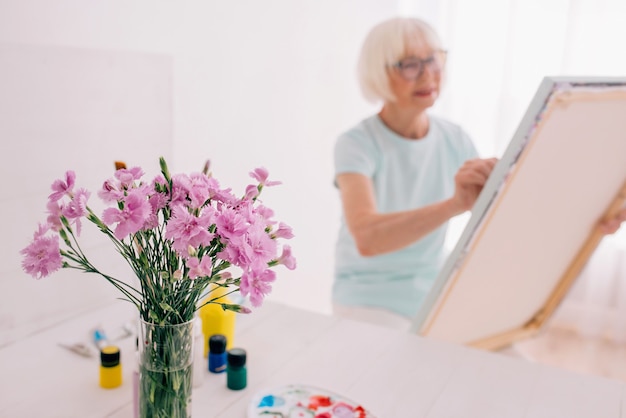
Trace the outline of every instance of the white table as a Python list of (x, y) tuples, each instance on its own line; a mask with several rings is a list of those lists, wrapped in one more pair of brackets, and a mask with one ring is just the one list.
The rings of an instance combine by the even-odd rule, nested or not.
[[(238, 315), (235, 345), (247, 349), (248, 388), (233, 392), (225, 387), (225, 374), (204, 373), (202, 386), (193, 389), (193, 417), (245, 418), (248, 404), (255, 392), (291, 383), (304, 383), (333, 391), (361, 403), (380, 418), (447, 417), (514, 418), (578, 418), (626, 418), (625, 387), (622, 382), (578, 374), (505, 356), (422, 338), (414, 335), (300, 310), (277, 304), (266, 303), (264, 307), (247, 316)], [(99, 361), (97, 357), (83, 358), (58, 346), (58, 342), (82, 339), (94, 325), (100, 324), (107, 330), (114, 330), (132, 318), (134, 313), (121, 301), (82, 315), (0, 349), (0, 417), (20, 418), (75, 417), (132, 417), (132, 372), (134, 337), (117, 342), (122, 351), (124, 382), (118, 389), (106, 390), (98, 386)]]

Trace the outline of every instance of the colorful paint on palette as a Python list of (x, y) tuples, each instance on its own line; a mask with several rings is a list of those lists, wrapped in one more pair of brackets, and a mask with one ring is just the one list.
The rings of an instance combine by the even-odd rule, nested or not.
[(323, 389), (302, 385), (292, 384), (259, 393), (253, 397), (248, 409), (248, 418), (375, 418), (372, 414), (359, 404), (339, 395)]

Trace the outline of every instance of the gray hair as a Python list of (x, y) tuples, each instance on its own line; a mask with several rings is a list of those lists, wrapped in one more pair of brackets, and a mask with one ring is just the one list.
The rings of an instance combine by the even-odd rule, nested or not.
[(433, 28), (426, 22), (417, 18), (397, 17), (379, 23), (371, 29), (362, 46), (357, 67), (359, 83), (364, 97), (371, 102), (386, 101), (395, 101), (396, 99), (389, 86), (388, 68), (404, 57), (408, 49), (425, 45), (433, 49), (442, 49), (441, 40)]

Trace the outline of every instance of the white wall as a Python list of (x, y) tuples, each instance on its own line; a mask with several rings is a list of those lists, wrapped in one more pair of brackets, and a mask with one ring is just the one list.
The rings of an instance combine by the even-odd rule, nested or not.
[[(332, 148), (336, 135), (374, 110), (361, 99), (354, 76), (355, 57), (364, 35), (373, 24), (396, 13), (396, 3), (383, 0), (345, 0), (267, 1), (241, 0), (237, 2), (140, 0), (95, 1), (73, 0), (0, 0), (0, 51), (7, 63), (15, 56), (22, 66), (0, 68), (0, 147), (4, 185), (0, 205), (3, 238), (0, 265), (0, 346), (47, 322), (56, 321), (116, 295), (100, 277), (64, 273), (36, 282), (21, 271), (18, 251), (28, 243), (37, 221), (43, 219), (49, 184), (71, 167), (86, 174), (87, 185), (92, 191), (108, 176), (115, 158), (142, 166), (151, 174), (157, 173), (157, 155), (169, 157), (172, 172), (199, 170), (206, 159), (212, 159), (212, 171), (222, 184), (241, 190), (249, 182), (248, 172), (263, 164), (284, 185), (266, 190), (265, 203), (276, 210), (277, 218), (293, 226), (296, 237), (291, 241), (299, 266), (294, 272), (282, 270), (270, 298), (308, 309), (329, 312), (335, 235), (338, 226), (339, 202), (332, 185)], [(157, 116), (165, 111), (160, 107), (134, 109), (134, 127), (125, 126), (120, 115), (116, 129), (108, 129), (106, 112), (97, 105), (80, 107), (81, 93), (97, 98), (97, 90), (119, 87), (134, 79), (144, 88), (153, 80), (164, 80), (170, 92), (170, 118)], [(80, 78), (75, 97), (63, 97), (64, 90), (53, 80)], [(107, 74), (106, 60), (112, 60), (119, 70), (145, 68), (145, 74)], [(149, 100), (144, 93), (127, 90), (108, 92), (104, 96)], [(128, 132), (140, 125), (144, 128), (134, 139)], [(100, 240), (93, 236), (91, 246), (105, 250)], [(74, 120), (81, 128), (72, 135), (59, 134), (70, 132)], [(38, 87), (28, 83), (38, 79), (51, 81)], [(73, 103), (73, 107), (58, 106), (55, 97), (63, 104)], [(18, 132), (9, 132), (2, 127), (13, 126)], [(131, 99), (124, 109), (129, 113), (133, 103)], [(59, 120), (63, 131), (53, 130)], [(37, 135), (27, 135), (38, 126)], [(55, 73), (47, 78), (50, 67)]]
[[(64, 177), (65, 170), (72, 169), (76, 172), (77, 187), (85, 187), (93, 193), (89, 205), (99, 213), (103, 206), (95, 194), (104, 180), (112, 176), (115, 160), (134, 161), (152, 171), (158, 169), (157, 159), (160, 154), (171, 157), (173, 120), (172, 111), (172, 59), (162, 55), (51, 46), (0, 44), (0, 135), (2, 139), (4, 163), (0, 165), (0, 173), (6, 184), (1, 198), (3, 243), (0, 289), (0, 345), (43, 326), (118, 296), (100, 277), (82, 275), (66, 269), (47, 279), (36, 281), (20, 271), (18, 250), (26, 245), (38, 223), (45, 220), (45, 207), (52, 180)], [(86, 222), (81, 237), (81, 246), (101, 271), (122, 279), (132, 276), (103, 235)]]

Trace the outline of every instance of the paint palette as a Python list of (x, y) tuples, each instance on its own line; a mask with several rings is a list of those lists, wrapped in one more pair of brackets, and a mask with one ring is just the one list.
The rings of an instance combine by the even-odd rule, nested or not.
[(248, 410), (248, 418), (375, 418), (372, 414), (359, 404), (344, 397), (326, 390), (305, 385), (291, 384), (270, 390), (258, 392), (250, 402)]

